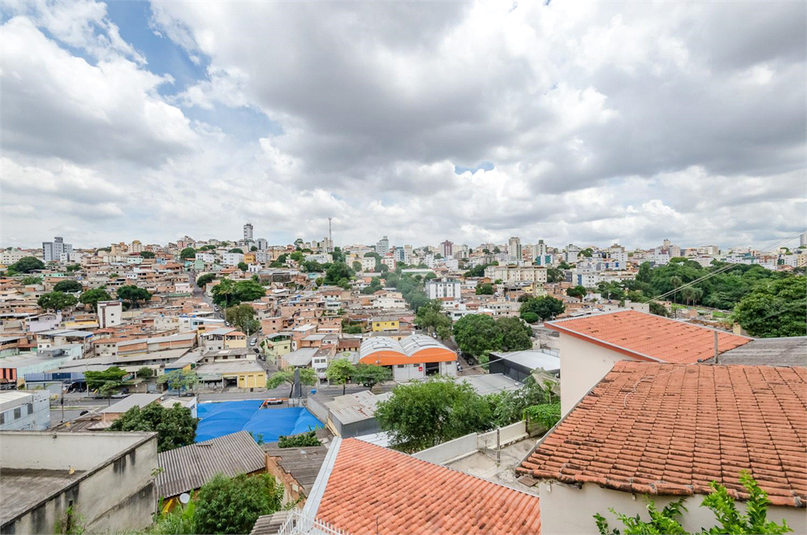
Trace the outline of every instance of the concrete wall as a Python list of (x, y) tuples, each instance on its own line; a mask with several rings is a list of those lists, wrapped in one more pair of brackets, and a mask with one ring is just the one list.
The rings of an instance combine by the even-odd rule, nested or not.
[(625, 355), (579, 339), (566, 334), (561, 333), (559, 342), (561, 387), (561, 410), (562, 416), (566, 415), (580, 399), (608, 373), (616, 362), (630, 358)]
[(318, 419), (323, 422), (328, 422), (329, 411), (325, 406), (315, 399), (311, 397), (307, 397), (305, 403), (308, 410)]
[[(74, 522), (83, 526), (89, 533), (116, 532), (141, 529), (151, 524), (157, 504), (156, 489), (152, 473), (157, 467), (157, 434), (141, 433), (130, 433), (129, 446), (120, 449), (115, 455), (102, 457), (93, 446), (98, 445), (103, 450), (109, 449), (110, 445), (103, 444), (106, 437), (95, 433), (96, 444), (90, 445), (84, 440), (71, 441), (68, 437), (77, 436), (82, 440), (86, 435), (59, 434), (55, 440), (51, 434), (38, 434), (49, 449), (71, 450), (77, 458), (75, 447), (87, 447), (83, 454), (97, 463), (69, 485), (44, 497), (26, 512), (0, 529), (1, 533), (55, 533), (58, 525), (65, 521), (67, 509), (72, 506)], [(12, 465), (6, 453), (17, 448), (17, 441), (31, 446), (31, 438), (17, 433), (3, 434), (2, 446), (3, 450), (2, 461), (3, 466), (22, 467)], [(59, 455), (47, 456), (47, 464), (53, 464)], [(119, 445), (125, 442), (118, 437), (113, 437), (112, 444)], [(43, 463), (29, 462), (24, 464), (41, 466)], [(13, 455), (13, 459), (20, 460), (21, 455)], [(16, 435), (23, 436), (21, 441), (16, 440)], [(36, 447), (34, 451), (41, 452), (42, 448)], [(38, 454), (29, 452), (29, 456), (34, 457)], [(67, 469), (66, 465), (57, 469)]]
[[(644, 520), (649, 520), (644, 496), (599, 487), (593, 484), (584, 484), (580, 489), (559, 483), (550, 484), (542, 482), (538, 485), (541, 504), (541, 533), (562, 534), (597, 534), (597, 529), (592, 515), (599, 513), (607, 519), (611, 528), (617, 528), (624, 532), (624, 527), (608, 509), (612, 508), (631, 517), (639, 513)], [(696, 495), (688, 498), (684, 504), (688, 511), (684, 513), (681, 521), (684, 528), (690, 532), (700, 532), (701, 528), (708, 528), (715, 525), (714, 514), (706, 508), (700, 506), (704, 496)], [(768, 519), (780, 523), (783, 518), (796, 533), (807, 533), (807, 515), (804, 508), (771, 506), (768, 511)], [(659, 510), (677, 497), (653, 496), (654, 501)], [(743, 503), (738, 501), (740, 510), (744, 511)]]
[(93, 433), (57, 433), (15, 432), (2, 435), (0, 442), (0, 468), (66, 470), (71, 466), (77, 470), (89, 470), (95, 467), (103, 460), (109, 459), (143, 440), (144, 435), (140, 433), (117, 432)]
[(477, 433), (472, 433), (413, 454), (416, 458), (438, 464), (443, 464), (472, 454), (478, 452), (477, 441)]
[(425, 366), (426, 365), (417, 363), (415, 364), (410, 364), (396, 365), (392, 366), (394, 382), (405, 382), (422, 379), (426, 377)]

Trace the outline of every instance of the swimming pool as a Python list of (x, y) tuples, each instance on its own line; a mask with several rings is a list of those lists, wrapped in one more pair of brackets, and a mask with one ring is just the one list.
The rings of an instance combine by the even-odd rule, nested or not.
[(204, 403), (197, 405), (197, 415), (200, 419), (197, 427), (196, 442), (201, 442), (244, 430), (250, 431), (255, 436), (262, 435), (263, 442), (276, 442), (282, 434), (286, 436), (302, 433), (311, 429), (325, 427), (322, 423), (304, 407), (274, 408), (260, 409), (263, 399), (224, 402)]

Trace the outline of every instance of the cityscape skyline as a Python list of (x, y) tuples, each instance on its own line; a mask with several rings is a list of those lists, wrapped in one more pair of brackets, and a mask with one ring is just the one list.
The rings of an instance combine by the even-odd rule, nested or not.
[(502, 242), (513, 236), (556, 243), (625, 243), (648, 248), (662, 240), (726, 246), (761, 246), (803, 229), (807, 194), (804, 180), (807, 115), (804, 3), (771, 3), (760, 21), (755, 4), (709, 3), (670, 6), (629, 3), (426, 3), (413, 9), (397, 3), (225, 3), (218, 5), (176, 2), (12, 3), (0, 8), (3, 33), (2, 78), (2, 246), (33, 246), (52, 236), (69, 236), (77, 246), (131, 239), (165, 243), (190, 231), (197, 236), (239, 236), (243, 220), (251, 220), (272, 243), (327, 235), (329, 217), (337, 243), (365, 242), (384, 232), (399, 243)]

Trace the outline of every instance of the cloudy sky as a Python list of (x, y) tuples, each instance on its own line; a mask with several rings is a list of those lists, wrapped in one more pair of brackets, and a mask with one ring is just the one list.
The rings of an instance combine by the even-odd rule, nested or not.
[(182, 237), (232, 239), (240, 236), (243, 222), (252, 221), (256, 235), (276, 243), (326, 236), (328, 216), (333, 218), (336, 244), (373, 243), (386, 233), (395, 244), (435, 244), (447, 238), (459, 243), (502, 242), (512, 235), (557, 246), (569, 243), (651, 247), (667, 237), (680, 244), (766, 245), (807, 227), (806, 8), (804, 2), (644, 3), (554, 1), (400, 2), (97, 2), (11, 1), (0, 7), (1, 246), (33, 246), (58, 234), (78, 246), (100, 246), (115, 241), (168, 242)]

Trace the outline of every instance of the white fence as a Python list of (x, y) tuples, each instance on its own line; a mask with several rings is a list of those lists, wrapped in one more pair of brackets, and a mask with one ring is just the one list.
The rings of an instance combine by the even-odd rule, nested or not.
[(487, 432), (478, 434), (474, 433), (452, 440), (413, 454), (417, 458), (438, 464), (445, 464), (473, 454), (480, 450), (495, 450), (517, 441), (528, 437), (526, 422), (522, 420), (513, 424)]
[(291, 511), (287, 519), (278, 531), (277, 535), (300, 535), (304, 534), (313, 535), (349, 535), (348, 532), (337, 528), (327, 523), (314, 518), (310, 518), (302, 514), (297, 510)]

